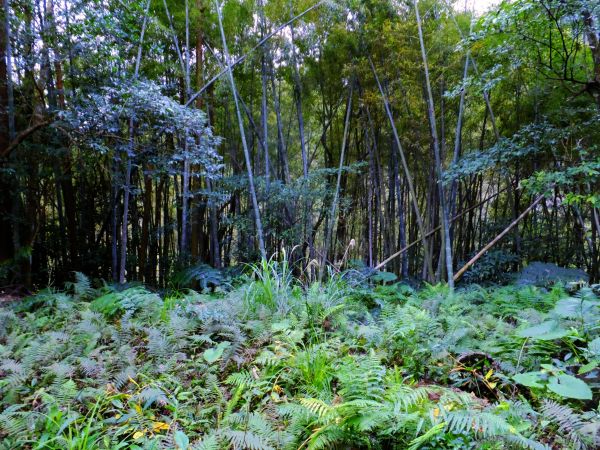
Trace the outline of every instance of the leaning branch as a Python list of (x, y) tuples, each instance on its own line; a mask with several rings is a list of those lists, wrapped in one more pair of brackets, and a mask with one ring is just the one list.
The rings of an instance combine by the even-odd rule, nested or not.
[[(452, 223), (467, 213), (477, 208), (500, 195), (502, 193), (508, 189), (504, 188), (496, 193), (489, 196), (480, 202), (464, 210), (450, 219), (450, 223)], [(396, 252), (374, 267), (374, 270), (377, 270), (383, 267), (391, 261), (404, 253), (417, 244), (421, 242), (421, 238), (410, 243)], [(440, 230), (441, 224), (425, 234), (425, 238), (432, 236)]]
[(38, 130), (52, 123), (54, 119), (48, 119), (41, 122), (35, 124), (24, 130), (17, 135), (10, 143), (7, 147), (0, 152), (0, 157), (5, 157), (9, 155), (19, 144), (32, 134)]
[(222, 76), (225, 75), (237, 65), (245, 60), (253, 52), (274, 36), (294, 22), (302, 17), (314, 9), (326, 2), (323, 0), (308, 8), (301, 13), (293, 17), (270, 33), (268, 34), (246, 53), (235, 60), (213, 77), (198, 91), (189, 98), (185, 105), (185, 106), (189, 106), (193, 101)]
[(541, 195), (536, 198), (536, 199), (531, 205), (516, 218), (513, 222), (491, 241), (479, 252), (460, 269), (454, 276), (454, 281), (457, 281), (478, 259), (482, 256), (494, 245), (522, 220), (533, 208), (538, 205), (545, 196)]
[(410, 198), (412, 202), (423, 246), (425, 262), (430, 276), (434, 276), (432, 261), (427, 240), (424, 223), (419, 209), (416, 192), (414, 186), (412, 176), (410, 172), (399, 136), (396, 128), (389, 102), (378, 76), (371, 58), (369, 56), (368, 60), (377, 85), (381, 95), (386, 113), (388, 117), (401, 160), (409, 190)]

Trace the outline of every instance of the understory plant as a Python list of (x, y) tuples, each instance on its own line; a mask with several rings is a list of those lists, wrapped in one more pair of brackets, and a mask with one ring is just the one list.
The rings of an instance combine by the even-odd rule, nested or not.
[(557, 287), (550, 291), (529, 287), (473, 288), (453, 293), (443, 286), (427, 286), (420, 291), (398, 284), (351, 288), (340, 276), (306, 286), (293, 277), (286, 263), (271, 260), (253, 268), (253, 279), (213, 296), (189, 291), (160, 295), (141, 286), (120, 289), (107, 285), (96, 288), (81, 274), (65, 291), (49, 290), (0, 307), (0, 449), (320, 449), (428, 449), (595, 448), (599, 423), (597, 374), (599, 360), (598, 298), (587, 289), (572, 297)]

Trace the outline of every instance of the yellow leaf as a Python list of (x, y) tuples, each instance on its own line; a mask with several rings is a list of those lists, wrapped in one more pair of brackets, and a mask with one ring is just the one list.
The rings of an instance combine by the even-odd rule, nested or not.
[(137, 404), (136, 405), (135, 403), (134, 408), (139, 414), (142, 414), (142, 409), (141, 405)]
[(439, 416), (440, 412), (439, 408), (435, 408), (433, 411), (433, 414), (436, 419)]
[(144, 436), (146, 434), (142, 431), (138, 431), (133, 434), (133, 438), (136, 440)]
[(488, 380), (489, 380), (493, 373), (493, 369), (490, 369), (485, 376), (485, 379)]
[(153, 422), (153, 432), (157, 433), (158, 432), (162, 430), (167, 430), (169, 429), (169, 425), (167, 423), (161, 422)]
[(497, 386), (497, 382), (489, 382), (488, 384), (491, 389), (493, 389)]

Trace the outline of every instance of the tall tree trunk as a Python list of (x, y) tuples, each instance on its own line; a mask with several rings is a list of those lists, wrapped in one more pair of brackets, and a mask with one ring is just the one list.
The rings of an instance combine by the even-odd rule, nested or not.
[(351, 84), (349, 88), (349, 95), (346, 110), (344, 129), (340, 154), (340, 159), (337, 176), (336, 186), (329, 216), (328, 225), (326, 231), (322, 260), (319, 269), (319, 280), (322, 280), (326, 264), (329, 247), (331, 243), (332, 233), (334, 227), (338, 203), (341, 180), (348, 135), (352, 108), (353, 84)]
[(452, 260), (452, 250), (450, 236), (450, 228), (443, 184), (443, 171), (441, 159), (441, 153), (436, 121), (433, 98), (430, 80), (428, 63), (423, 36), (421, 20), (418, 5), (418, 0), (414, 0), (414, 5), (417, 21), (418, 31), (426, 82), (427, 96), (428, 114), (433, 142), (435, 160), (437, 176), (437, 183), (441, 208), (443, 227), (443, 238), (445, 249), (446, 268), (448, 284), (451, 289), (454, 288)]
[[(267, 59), (269, 44), (266, 42), (262, 49), (261, 58), (261, 124), (262, 133), (261, 137), (264, 154), (264, 170), (266, 190), (266, 199), (269, 199), (270, 185), (270, 159), (268, 147), (268, 90)], [(260, 0), (259, 6), (260, 26), (261, 40), (266, 36), (267, 24), (264, 12), (264, 0)]]
[(139, 256), (139, 267), (142, 280), (149, 282), (148, 275), (148, 254), (149, 248), (152, 207), (152, 176), (148, 173), (149, 169), (148, 166), (145, 171), (142, 171), (144, 187), (143, 192), (144, 192), (142, 218), (142, 227), (140, 243), (138, 252)]
[[(120, 248), (119, 284), (124, 284), (126, 279), (126, 267), (127, 253), (129, 206), (131, 186), (132, 159), (134, 155), (135, 141), (135, 126), (134, 119), (132, 116), (129, 121), (129, 144), (128, 148), (124, 153), (125, 163), (126, 167), (125, 172), (124, 189), (123, 212)], [(143, 41), (147, 22), (150, 0), (148, 0), (145, 10), (136, 60), (133, 79), (137, 80), (141, 61)]]
[[(469, 67), (470, 52), (466, 53), (462, 82), (463, 86), (461, 90), (457, 120), (455, 135), (452, 163), (454, 165), (458, 163), (460, 157), (462, 145), (462, 134), (466, 88), (466, 82), (468, 77)], [(449, 206), (450, 215), (455, 215), (456, 205), (456, 200), (458, 181), (454, 179), (451, 184), (451, 188)], [(451, 234), (451, 239), (453, 239), (452, 232)]]
[[(15, 138), (14, 121), (14, 107), (12, 89), (12, 62), (10, 18), (11, 7), (9, 0), (3, 0), (3, 7), (2, 22), (0, 30), (0, 151), (4, 151)], [(0, 262), (14, 258), (13, 248), (8, 238), (12, 233), (12, 225), (10, 219), (11, 212), (12, 184), (4, 175), (0, 175), (0, 194), (0, 236), (4, 237), (0, 239)]]
[(216, 0), (216, 4), (220, 31), (225, 59), (225, 62), (228, 68), (228, 76), (232, 95), (234, 100), (242, 144), (246, 163), (251, 200), (254, 211), (255, 223), (261, 257), (266, 261), (267, 257), (264, 242), (262, 225), (255, 187), (250, 155), (249, 149), (246, 140), (243, 121), (236, 91), (237, 91), (231, 68), (231, 62), (223, 27), (221, 5)]
[(428, 269), (429, 277), (433, 277), (435, 274), (433, 270), (433, 266), (429, 249), (429, 245), (427, 241), (424, 223), (419, 209), (418, 202), (412, 176), (409, 170), (408, 166), (397, 131), (387, 97), (380, 82), (371, 58), (369, 58), (369, 62), (384, 104), (384, 107), (390, 123), (395, 141), (400, 155), (413, 206), (417, 224), (420, 232), (423, 246), (424, 256), (425, 263)]

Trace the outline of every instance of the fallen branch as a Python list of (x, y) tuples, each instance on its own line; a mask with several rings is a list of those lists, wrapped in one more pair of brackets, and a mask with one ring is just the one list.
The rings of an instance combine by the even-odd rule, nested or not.
[[(504, 188), (496, 193), (491, 195), (480, 202), (466, 209), (460, 213), (456, 215), (450, 219), (450, 223), (454, 222), (465, 214), (475, 209), (491, 200), (507, 190), (507, 188)], [(412, 242), (401, 249), (387, 258), (376, 266), (375, 265), (374, 270), (377, 270), (384, 266), (392, 260), (401, 255), (415, 245), (422, 241), (422, 238)], [(441, 225), (436, 227), (424, 235), (425, 239), (426, 238), (434, 234), (441, 229)]]
[(538, 205), (545, 196), (541, 195), (536, 198), (536, 199), (526, 210), (522, 212), (520, 216), (516, 218), (513, 222), (491, 241), (479, 252), (460, 269), (454, 276), (454, 281), (458, 280), (472, 265), (503, 237), (523, 219), (533, 208)]

